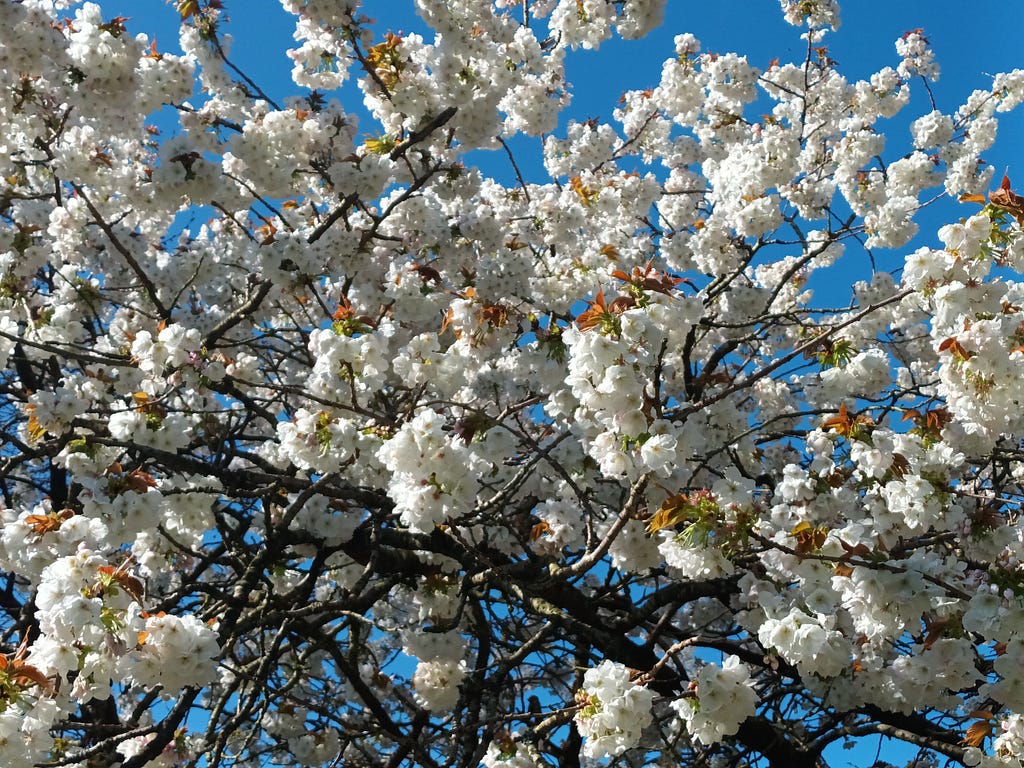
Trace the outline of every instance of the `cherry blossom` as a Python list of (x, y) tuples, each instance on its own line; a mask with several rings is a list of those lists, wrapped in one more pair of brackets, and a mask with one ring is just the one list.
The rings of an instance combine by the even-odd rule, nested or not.
[(873, 71), (854, 78), (828, 55), (842, 18), (836, 0), (781, 0), (777, 12), (796, 29), (773, 61), (708, 47), (679, 29), (653, 82), (634, 84), (602, 119), (575, 114), (565, 68), (663, 24), (665, 0), (415, 0), (423, 29), (407, 34), (369, 17), (358, 0), (282, 0), (295, 25), (286, 61), (295, 93), (273, 94), (235, 64), (225, 18), (249, 9), (221, 0), (178, 0), (181, 56), (95, 3), (68, 0), (0, 1), (0, 594), (0, 764), (12, 766), (427, 766), (824, 764), (829, 747), (883, 732), (920, 750), (915, 765), (1016, 766), (1024, 759), (1024, 537), (1019, 511), (1024, 492), (1024, 194), (986, 162), (1006, 113), (1024, 103), (1024, 69), (998, 74), (956, 106), (941, 98), (940, 64), (924, 29), (908, 30)]

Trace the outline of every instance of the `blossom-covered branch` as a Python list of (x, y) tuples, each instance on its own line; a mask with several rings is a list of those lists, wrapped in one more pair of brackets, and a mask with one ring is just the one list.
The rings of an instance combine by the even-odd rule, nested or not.
[[(656, 82), (624, 94), (611, 120), (558, 121), (570, 101), (566, 58), (590, 55), (611, 37), (640, 38), (662, 22), (664, 0), (415, 0), (429, 34), (401, 34), (363, 15), (358, 0), (282, 0), (295, 22), (294, 97), (280, 98), (232, 62), (222, 0), (179, 0), (180, 57), (90, 2), (25, 0), (0, 4), (0, 494), (0, 764), (7, 766), (335, 766), (824, 765), (830, 745), (881, 733), (917, 747), (920, 759), (1004, 768), (1024, 760), (1024, 538), (1021, 520), (1024, 420), (1024, 198), (981, 159), (994, 143), (998, 116), (1024, 102), (1024, 70), (1001, 74), (949, 114), (936, 109), (939, 69), (923, 29), (900, 37), (893, 62), (862, 81), (848, 79), (828, 54), (840, 17), (835, 0), (781, 0), (784, 18), (803, 32), (805, 55), (757, 68), (742, 54), (708, 52), (681, 30)], [(921, 236), (919, 211), (946, 204), (953, 222)], [(511, 178), (494, 178), (475, 164), (479, 150), (497, 150)], [(883, 121), (913, 111), (908, 147)], [(365, 111), (338, 100), (348, 79), (358, 79)], [(541, 158), (519, 153), (518, 133), (542, 140)], [(851, 262), (870, 277), (844, 289)]]

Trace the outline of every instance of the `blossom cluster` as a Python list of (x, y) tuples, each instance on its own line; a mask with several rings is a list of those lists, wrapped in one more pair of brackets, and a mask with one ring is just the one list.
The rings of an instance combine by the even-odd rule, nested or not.
[(757, 696), (749, 679), (749, 670), (736, 656), (728, 656), (720, 667), (713, 664), (704, 665), (698, 673), (693, 686), (696, 695), (691, 698), (682, 698), (673, 703), (673, 707), (693, 738), (704, 744), (713, 744), (736, 732), (742, 722), (756, 712)]
[[(1024, 759), (1024, 522), (1024, 196), (985, 162), (1004, 114), (1024, 102), (1024, 70), (998, 74), (951, 110), (929, 90), (941, 71), (924, 29), (901, 35), (889, 63), (857, 80), (828, 55), (841, 18), (837, 0), (780, 0), (778, 12), (803, 34), (805, 56), (761, 62), (676, 34), (653, 81), (624, 93), (605, 119), (568, 115), (567, 66), (662, 24), (666, 0), (417, 0), (418, 32), (403, 32), (365, 14), (359, 0), (281, 0), (295, 22), (290, 75), (300, 94), (282, 100), (236, 66), (223, 2), (180, 0), (180, 56), (89, 1), (0, 1), (0, 718), (0, 764), (243, 765), (450, 764), (509, 766), (605, 761), (734, 764), (759, 750), (768, 762), (813, 761), (853, 723), (928, 731), (917, 740), (969, 765), (1010, 766)], [(927, 232), (920, 213), (946, 205), (949, 223)], [(475, 162), (484, 150), (509, 163), (507, 176)]]
[(586, 740), (583, 753), (589, 757), (615, 756), (636, 745), (644, 728), (652, 722), (652, 707), (654, 692), (630, 680), (630, 670), (622, 665), (606, 660), (584, 674), (583, 685), (576, 697), (581, 707), (575, 717), (577, 727)]

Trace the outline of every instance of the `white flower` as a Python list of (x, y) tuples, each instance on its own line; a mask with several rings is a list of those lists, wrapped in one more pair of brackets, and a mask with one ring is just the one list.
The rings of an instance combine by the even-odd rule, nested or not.
[(132, 677), (142, 685), (161, 685), (174, 691), (188, 685), (205, 685), (216, 679), (217, 665), (215, 658), (219, 652), (216, 632), (193, 615), (177, 616), (167, 614), (152, 616), (146, 619), (144, 634), (140, 635), (140, 648), (132, 654), (133, 664), (131, 668)]
[(420, 660), (412, 679), (417, 699), (425, 707), (434, 712), (450, 710), (456, 705), (459, 695), (459, 687), (467, 672), (466, 663), (462, 660)]
[(755, 713), (758, 699), (746, 666), (736, 656), (730, 655), (725, 658), (721, 667), (713, 664), (703, 664), (694, 681), (695, 697), (684, 697), (673, 702), (672, 706), (679, 718), (684, 721), (687, 731), (700, 743), (708, 745), (721, 741), (723, 737), (735, 734), (744, 720)]
[(676, 440), (674, 436), (669, 434), (652, 435), (643, 444), (640, 450), (642, 459), (648, 468), (655, 471), (665, 469), (676, 461)]
[(642, 731), (652, 720), (651, 708), (655, 692), (631, 682), (629, 670), (622, 665), (604, 659), (598, 666), (587, 671), (584, 676), (583, 686), (576, 696), (582, 707), (575, 716), (577, 726), (585, 741), (583, 752), (587, 757), (596, 758), (610, 755), (615, 756), (637, 745)]

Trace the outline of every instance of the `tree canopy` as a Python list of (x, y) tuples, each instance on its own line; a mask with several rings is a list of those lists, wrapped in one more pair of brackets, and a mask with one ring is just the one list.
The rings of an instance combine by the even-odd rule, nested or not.
[[(431, 35), (398, 34), (362, 14), (358, 0), (281, 0), (295, 18), (294, 97), (280, 103), (232, 61), (221, 0), (179, 0), (181, 56), (91, 4), (68, 0), (0, 0), (0, 646), (0, 764), (7, 766), (408, 766), (477, 768), (601, 765), (819, 768), (828, 747), (881, 733), (919, 749), (916, 765), (1019, 766), (1024, 755), (1024, 407), (1024, 199), (985, 162), (1001, 114), (1024, 102), (1024, 69), (1001, 75), (947, 114), (929, 97), (939, 69), (922, 29), (901, 36), (892, 63), (862, 81), (845, 77), (828, 53), (840, 19), (836, 0), (781, 0), (781, 13), (804, 34), (805, 56), (757, 68), (741, 54), (704, 51), (693, 34), (679, 33), (653, 88), (625, 92), (611, 121), (558, 121), (570, 98), (565, 55), (618, 37), (641, 38), (661, 22), (666, 0), (415, 0)], [(921, 209), (943, 196), (960, 202), (932, 246), (911, 247)], [(527, 181), (509, 141), (520, 134), (542, 138), (544, 183)], [(475, 159), (487, 148), (509, 159), (508, 179), (483, 171)], [(346, 81), (358, 81), (369, 121), (336, 97)], [(910, 140), (886, 133), (886, 118), (912, 112)], [(851, 263), (872, 275), (847, 289)]]

